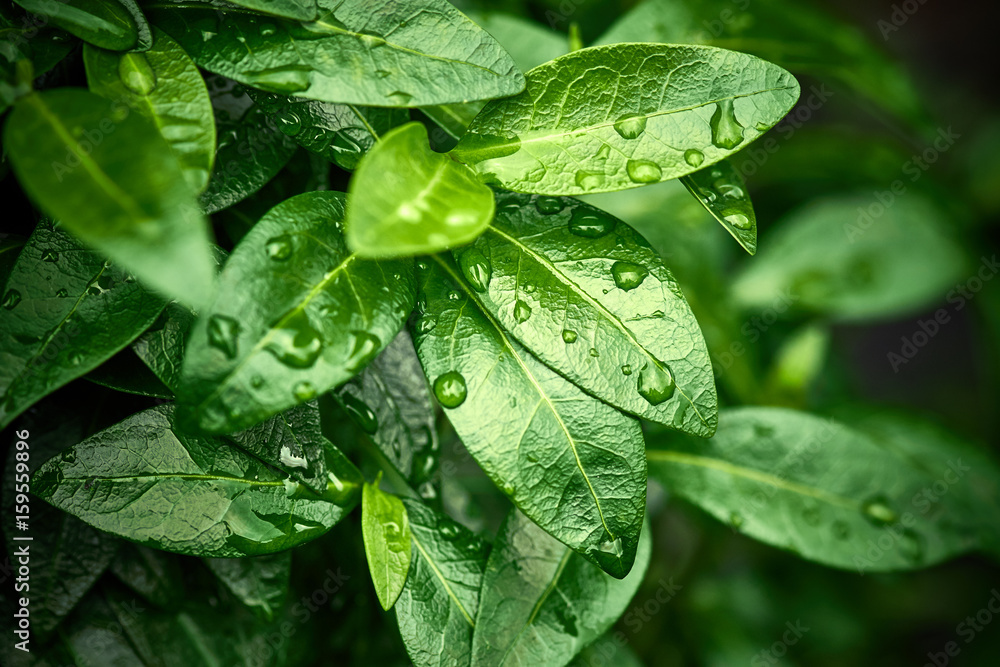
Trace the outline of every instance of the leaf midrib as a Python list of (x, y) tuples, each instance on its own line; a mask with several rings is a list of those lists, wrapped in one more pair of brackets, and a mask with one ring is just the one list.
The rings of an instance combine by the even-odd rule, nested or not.
[(435, 563), (421, 543), (417, 535), (417, 531), (411, 529), (411, 535), (413, 542), (417, 547), (423, 557), (440, 581), (454, 604), (459, 610), (470, 626), (474, 628), (475, 624), (472, 618), (453, 590), (450, 583)]

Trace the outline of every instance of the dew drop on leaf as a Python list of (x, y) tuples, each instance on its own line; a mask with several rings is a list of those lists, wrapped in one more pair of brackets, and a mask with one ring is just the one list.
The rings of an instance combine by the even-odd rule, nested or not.
[(251, 387), (259, 389), (264, 385), (264, 380), (262, 376), (258, 375), (254, 375), (251, 379)]
[(544, 215), (554, 214), (560, 212), (564, 207), (561, 199), (557, 197), (548, 197), (542, 196), (537, 199), (536, 203), (536, 207), (539, 212)]
[(448, 299), (452, 301), (457, 301), (461, 299), (461, 294), (456, 290), (451, 290), (448, 294)]
[(15, 289), (9, 289), (4, 298), (2, 304), (5, 309), (11, 310), (19, 304), (22, 298), (21, 293)]
[(462, 374), (456, 371), (451, 371), (441, 375), (434, 381), (433, 388), (435, 396), (442, 406), (449, 408), (458, 408), (466, 399), (468, 390), (465, 379)]
[(346, 365), (347, 369), (352, 372), (358, 371), (375, 357), (381, 346), (381, 341), (376, 335), (365, 331), (356, 330), (351, 332), (354, 340), (351, 353)]
[(392, 99), (396, 104), (403, 106), (407, 105), (412, 99), (412, 95), (403, 91), (397, 91), (399, 90), (389, 93), (388, 97)]
[(345, 393), (340, 396), (346, 410), (364, 431), (370, 435), (376, 433), (379, 425), (377, 416), (371, 408), (359, 398), (349, 393)]
[(463, 275), (476, 291), (482, 293), (487, 291), (491, 279), (492, 269), (489, 259), (479, 250), (475, 248), (470, 248), (461, 254), (459, 261), (460, 267)]
[(652, 405), (658, 405), (670, 399), (674, 393), (675, 383), (671, 372), (666, 365), (654, 360), (640, 370), (637, 385), (638, 392), (644, 399)]
[(258, 30), (261, 37), (268, 37), (273, 36), (276, 32), (276, 28), (273, 24), (265, 22), (261, 24)]
[(717, 103), (716, 109), (710, 120), (710, 125), (712, 136), (712, 142), (716, 147), (728, 150), (734, 149), (743, 142), (743, 126), (736, 120), (731, 97)]
[(608, 234), (615, 228), (616, 221), (612, 218), (578, 210), (573, 215), (568, 225), (570, 232), (575, 235), (586, 238), (599, 238)]
[(815, 504), (810, 504), (803, 508), (802, 513), (803, 522), (810, 526), (817, 526), (820, 522), (820, 514), (819, 509)]
[(127, 53), (121, 56), (118, 66), (118, 73), (123, 85), (134, 94), (142, 96), (148, 96), (154, 91), (157, 85), (157, 76), (143, 53)]
[(612, 540), (608, 540), (602, 543), (599, 548), (600, 552), (611, 554), (619, 558), (623, 555), (624, 552), (621, 538), (619, 537)]
[(704, 154), (700, 151), (696, 149), (689, 149), (684, 152), (684, 160), (691, 166), (697, 168), (704, 162)]
[(453, 523), (449, 521), (443, 521), (439, 526), (439, 530), (442, 536), (449, 540), (453, 540), (459, 536), (459, 528)]
[(591, 348), (589, 351), (589, 355), (592, 357), (596, 358), (600, 356), (600, 354), (596, 348)]
[(292, 94), (304, 91), (309, 88), (311, 67), (307, 65), (297, 64), (290, 64), (245, 73), (245, 77), (250, 85), (285, 94)]
[(832, 530), (835, 537), (841, 540), (846, 539), (850, 533), (848, 525), (843, 520), (835, 520), (832, 525)]
[(292, 255), (293, 247), (292, 240), (290, 236), (286, 234), (272, 238), (266, 242), (265, 247), (266, 252), (269, 258), (276, 261), (285, 261)]
[(743, 525), (744, 521), (742, 516), (735, 512), (731, 512), (729, 518), (729, 523), (735, 528), (739, 528)]
[(570, 344), (574, 343), (577, 340), (578, 336), (577, 332), (567, 329), (562, 331), (562, 338), (565, 343)]
[(56, 296), (60, 298), (65, 298), (69, 297), (68, 290), (64, 288), (60, 288), (56, 293)]
[(423, 334), (431, 332), (436, 326), (436, 321), (433, 317), (425, 316), (419, 320), (416, 327), (418, 333)]
[(627, 160), (626, 169), (629, 179), (636, 183), (640, 183), (644, 184), (658, 182), (662, 176), (662, 171), (659, 165), (654, 162), (647, 160)]
[(724, 221), (730, 224), (737, 229), (744, 230), (750, 229), (751, 225), (750, 218), (743, 213), (732, 209), (728, 209), (721, 212)]
[(514, 318), (519, 323), (524, 323), (530, 318), (532, 311), (531, 307), (527, 303), (522, 300), (517, 300), (514, 307)]
[(47, 250), (42, 254), (41, 259), (44, 261), (52, 263), (56, 262), (58, 259), (58, 253), (51, 250)]
[(578, 187), (584, 190), (593, 190), (602, 186), (605, 182), (605, 174), (602, 172), (580, 170), (576, 172), (575, 182)]
[(614, 281), (618, 288), (627, 291), (634, 289), (640, 285), (648, 275), (648, 270), (644, 267), (634, 263), (622, 261), (617, 261), (612, 266), (611, 270)]
[(864, 502), (862, 506), (862, 512), (867, 520), (877, 526), (884, 526), (898, 521), (898, 515), (895, 511), (891, 509), (887, 500), (884, 496), (876, 496)]
[(307, 401), (315, 398), (318, 392), (313, 384), (307, 381), (302, 381), (295, 385), (293, 389), (293, 394), (297, 401)]
[(228, 359), (232, 359), (236, 356), (237, 350), (237, 340), (240, 328), (239, 323), (234, 319), (230, 317), (222, 315), (214, 315), (209, 319), (208, 326), (208, 333), (210, 345), (221, 351)]
[(623, 375), (628, 376), (632, 374), (632, 370), (630, 365), (626, 364), (621, 367), (621, 372), (622, 370)]
[(284, 134), (293, 137), (298, 135), (302, 129), (302, 122), (298, 115), (293, 111), (289, 109), (284, 109), (275, 115), (275, 119), (279, 130)]
[(622, 138), (631, 140), (637, 138), (644, 132), (647, 122), (646, 115), (630, 114), (620, 117), (614, 124), (614, 129)]
[(314, 364), (322, 349), (322, 344), (319, 332), (313, 327), (304, 311), (297, 310), (282, 320), (279, 327), (272, 332), (270, 341), (266, 344), (265, 349), (276, 357), (282, 364), (294, 368), (309, 368)]

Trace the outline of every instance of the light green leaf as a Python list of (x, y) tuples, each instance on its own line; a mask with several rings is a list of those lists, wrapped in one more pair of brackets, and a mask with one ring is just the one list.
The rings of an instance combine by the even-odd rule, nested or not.
[(706, 209), (740, 244), (751, 255), (755, 255), (757, 246), (757, 234), (756, 219), (751, 201), (743, 177), (728, 160), (722, 160), (714, 165), (683, 177), (681, 181)]
[(503, 327), (544, 362), (593, 395), (632, 414), (707, 438), (715, 431), (717, 402), (712, 369), (700, 328), (672, 275), (649, 244), (630, 227), (600, 210), (572, 199), (504, 194), (498, 195), (496, 220), (468, 250), (456, 252), (464, 273), (482, 288), (478, 298)]
[(473, 640), (472, 667), (483, 667), (525, 665), (564, 665), (611, 626), (625, 610), (642, 581), (650, 560), (651, 544), (648, 521), (643, 530), (635, 566), (626, 579), (618, 580), (601, 571), (550, 536), (519, 511), (512, 509), (501, 526), (484, 574)]
[(43, 219), (38, 225), (19, 256), (2, 295), (0, 328), (0, 427), (4, 427), (19, 414), (42, 397), (99, 366), (128, 344), (154, 321), (163, 307), (163, 300), (147, 291), (128, 274), (110, 264), (97, 254), (82, 247), (74, 237)]
[(400, 257), (431, 253), (464, 244), (476, 238), (488, 225), (494, 214), (493, 192), (480, 182), (469, 168), (430, 148), (426, 128), (419, 123), (410, 123), (391, 131), (362, 159), (350, 183), (346, 233), (349, 244), (359, 255), (369, 257)]
[(17, 4), (30, 12), (46, 17), (47, 21), (65, 30), (87, 42), (106, 49), (122, 51), (131, 49), (136, 46), (139, 38), (137, 26), (132, 14), (122, 3), (115, 0), (15, 0)]
[(89, 92), (77, 89), (56, 89), (19, 98), (5, 126), (4, 143), (20, 183), (42, 210), (61, 222), (70, 231), (135, 274), (146, 285), (195, 308), (209, 301), (215, 285), (207, 222), (195, 204), (193, 193), (185, 180), (179, 162), (150, 121)]
[(472, 633), (478, 607), (479, 592), (490, 546), (462, 526), (417, 501), (403, 498), (410, 522), (412, 541), (412, 560), (406, 583), (395, 606), (399, 629), (409, 657), (416, 667), (439, 667), (445, 665), (468, 665), (471, 654)]
[(242, 602), (266, 621), (273, 621), (277, 613), (283, 607), (288, 594), (291, 569), (291, 551), (286, 551), (281, 553), (245, 558), (207, 558), (203, 561), (225, 586)]
[(319, 0), (319, 17), (314, 21), (266, 21), (248, 12), (230, 9), (220, 14), (214, 6), (193, 2), (176, 5), (160, 2), (147, 7), (159, 27), (174, 36), (201, 67), (263, 90), (334, 103), (404, 107), (442, 104), (512, 95), (523, 89), (524, 79), (511, 59), (492, 37), (444, 0)]
[(782, 118), (798, 100), (799, 86), (793, 77), (779, 67), (745, 54), (707, 47), (654, 44), (620, 44), (579, 50), (533, 69), (527, 75), (527, 90), (517, 96), (488, 103), (451, 155), (476, 169), (482, 177), (512, 191), (553, 195), (570, 195), (621, 190), (679, 177), (716, 162), (745, 147)]
[(309, 21), (316, 19), (318, 10), (316, 0), (232, 0), (232, 4), (238, 5), (256, 11), (281, 17)]
[(434, 150), (441, 152), (451, 150), (463, 136), (474, 119), (486, 104), (478, 101), (462, 104), (440, 105), (420, 108), (420, 112), (427, 116), (437, 126), (430, 134), (431, 144)]
[[(863, 572), (904, 570), (928, 566), (974, 548), (996, 547), (995, 538), (988, 545), (981, 536), (996, 532), (1000, 471), (982, 455), (972, 456), (967, 448), (941, 449), (941, 438), (914, 441), (915, 430), (902, 428), (894, 434), (876, 438), (832, 420), (781, 408), (747, 407), (722, 412), (718, 434), (708, 441), (649, 436), (652, 448), (648, 452), (650, 475), (672, 493), (681, 496), (745, 534), (823, 564)], [(933, 503), (922, 494), (940, 479), (954, 481), (956, 492), (937, 496)]]
[(248, 93), (275, 122), (279, 130), (291, 138), (301, 146), (349, 171), (355, 169), (362, 156), (370, 150), (384, 133), (408, 121), (408, 113), (405, 109), (383, 108), (331, 103), (292, 97), (250, 89)]
[(267, 554), (287, 549), (323, 534), (351, 509), (360, 495), (359, 484), (330, 484), (323, 496), (315, 493), (221, 439), (186, 435), (175, 429), (172, 406), (166, 405), (140, 412), (74, 446), (46, 462), (33, 477), (33, 492), (44, 500), (102, 530), (153, 548), (199, 556), (230, 557)]
[(381, 472), (375, 482), (365, 484), (362, 493), (362, 532), (369, 569), (379, 602), (385, 611), (393, 607), (405, 584), (411, 561), (411, 533), (406, 508), (398, 497), (380, 490), (378, 485), (381, 479)]
[(437, 397), (467, 449), (497, 486), (520, 508), (547, 531), (619, 579), (630, 572), (636, 553), (644, 506), (646, 482), (643, 439), (638, 422), (590, 396), (537, 360), (509, 336), (499, 322), (480, 311), (482, 297), (462, 280), (455, 269), (442, 261), (421, 265), (418, 276), (424, 313), (416, 325), (418, 354)]
[(125, 103), (133, 110), (151, 119), (179, 159), (185, 176), (194, 191), (201, 192), (207, 185), (214, 161), (216, 137), (211, 101), (199, 70), (175, 41), (157, 29), (154, 46), (143, 53), (114, 53), (87, 45), (84, 49), (84, 58), (90, 90), (119, 104)]
[(913, 311), (944, 299), (949, 290), (962, 276), (966, 264), (963, 253), (950, 230), (950, 221), (931, 202), (915, 193), (908, 193), (886, 208), (870, 195), (844, 196), (818, 201), (792, 213), (770, 232), (767, 247), (734, 281), (732, 291), (737, 304), (748, 309), (767, 308), (776, 303), (792, 301), (796, 307), (830, 316), (842, 321), (881, 319)]
[(214, 304), (202, 313), (190, 335), (182, 373), (180, 392), (182, 417), (209, 432), (230, 432), (246, 428), (276, 413), (316, 397), (357, 374), (398, 333), (414, 302), (412, 263), (366, 261), (348, 251), (340, 232), (345, 197), (342, 193), (316, 192), (293, 197), (273, 209), (250, 230), (233, 252), (220, 277), (220, 293)]

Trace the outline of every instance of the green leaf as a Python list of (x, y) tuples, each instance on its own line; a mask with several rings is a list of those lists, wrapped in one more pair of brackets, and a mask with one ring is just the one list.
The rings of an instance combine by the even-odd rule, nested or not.
[(230, 9), (221, 14), (213, 6), (192, 2), (179, 5), (161, 3), (148, 6), (158, 26), (174, 36), (201, 67), (263, 90), (334, 103), (403, 107), (431, 105), (507, 96), (521, 91), (525, 81), (513, 62), (493, 38), (444, 0), (320, 0), (317, 20), (303, 23), (283, 20), (262, 21), (246, 12)]
[(146, 51), (152, 47), (154, 42), (154, 37), (153, 30), (136, 0), (116, 0), (132, 18), (136, 25), (137, 39), (134, 51), (141, 52)]
[(0, 238), (0, 284), (5, 284), (9, 278), (16, 260), (27, 240), (24, 237), (13, 235), (6, 235)]
[(512, 191), (553, 195), (570, 195), (621, 190), (682, 176), (719, 161), (750, 143), (780, 120), (798, 100), (799, 86), (793, 77), (779, 67), (745, 54), (707, 47), (652, 44), (620, 44), (579, 50), (533, 69), (527, 75), (527, 89), (519, 95), (487, 104), (451, 155), (476, 169), (484, 178)]
[(613, 665), (617, 667), (644, 667), (643, 663), (628, 646), (619, 632), (613, 632), (609, 631), (584, 649), (573, 661), (569, 663), (569, 667), (595, 667), (599, 665)]
[[(1000, 471), (982, 455), (971, 457), (968, 449), (941, 449), (938, 439), (912, 444), (914, 430), (901, 428), (897, 435), (877, 439), (835, 421), (781, 408), (749, 407), (723, 411), (718, 433), (710, 441), (653, 438), (648, 453), (650, 475), (664, 485), (669, 492), (685, 498), (742, 533), (823, 564), (863, 572), (904, 570), (928, 566), (978, 546), (982, 535), (995, 532)], [(975, 490), (937, 495), (937, 502), (929, 502), (922, 494), (939, 480), (957, 479), (956, 488), (969, 483)], [(980, 470), (969, 478), (971, 461)]]
[[(162, 551), (124, 542), (111, 567), (112, 572), (118, 580), (154, 604), (164, 608), (177, 606), (185, 597), (184, 576), (177, 556)], [(240, 559), (236, 562), (241, 562), (247, 559)]]
[(148, 292), (128, 274), (106, 262), (102, 257), (82, 247), (76, 239), (47, 221), (41, 221), (19, 256), (4, 291), (1, 305), (4, 314), (0, 322), (0, 427), (5, 426), (25, 409), (47, 394), (96, 368), (128, 344), (155, 320), (164, 305), (158, 297)]
[(419, 110), (437, 126), (430, 134), (431, 144), (435, 151), (442, 152), (451, 150), (463, 136), (474, 119), (486, 104), (478, 101), (462, 104), (440, 105), (424, 107)]
[(220, 438), (189, 436), (176, 429), (170, 404), (140, 412), (84, 441), (46, 462), (33, 477), (33, 492), (42, 499), (100, 529), (147, 546), (196, 556), (231, 557), (267, 554), (288, 549), (323, 534), (353, 508), (360, 491), (357, 484), (343, 480), (331, 481), (325, 494), (317, 494)]
[(743, 177), (728, 160), (722, 160), (714, 165), (682, 177), (681, 181), (706, 209), (740, 244), (751, 255), (755, 255), (757, 246), (757, 234), (756, 219), (751, 201)]
[(397, 334), (415, 299), (411, 264), (407, 262), (377, 262), (364, 260), (347, 250), (338, 226), (344, 211), (344, 194), (317, 192), (296, 196), (275, 207), (257, 223), (235, 249), (221, 274), (218, 300), (202, 314), (191, 333), (183, 368), (180, 394), (184, 418), (210, 432), (230, 432), (246, 428), (278, 412), (310, 399), (340, 384), (358, 372)]
[(431, 393), (409, 334), (402, 330), (397, 336), (366, 369), (336, 390), (335, 397), (344, 410), (375, 443), (396, 469), (416, 487), (428, 481), (440, 448), (435, 427), (435, 411)]
[(544, 27), (537, 22), (511, 14), (491, 11), (485, 12), (467, 12), (468, 16), (497, 40), (502, 47), (508, 52), (521, 71), (526, 71), (565, 54), (568, 50), (565, 35)]
[(232, 0), (232, 4), (244, 7), (255, 11), (274, 15), (280, 17), (310, 21), (316, 18), (318, 10), (316, 0)]
[(166, 399), (174, 399), (174, 394), (136, 355), (129, 347), (119, 352), (85, 376), (87, 380), (101, 386), (121, 392), (150, 397)]
[(296, 150), (295, 142), (281, 132), (260, 106), (255, 105), (240, 85), (222, 77), (212, 76), (205, 79), (215, 112), (215, 124), (218, 141), (215, 154), (215, 167), (206, 190), (201, 194), (200, 202), (206, 213), (214, 213), (242, 201), (262, 188), (287, 164)]
[(62, 31), (41, 29), (32, 21), (16, 12), (0, 8), (0, 113), (6, 110), (18, 97), (31, 91), (31, 79), (43, 75), (64, 58), (73, 49), (73, 44)]
[(412, 540), (412, 560), (406, 583), (395, 606), (399, 629), (409, 657), (416, 667), (432, 667), (469, 664), (473, 628), (478, 608), (479, 592), (489, 549), (488, 544), (475, 536), (466, 528), (415, 500), (403, 498), (410, 524)]
[[(350, 184), (346, 233), (349, 245), (363, 257), (397, 257), (431, 253), (467, 243), (481, 234), (494, 215), (494, 201), (492, 191), (480, 182), (468, 167), (430, 149), (426, 127), (418, 123), (410, 123), (391, 131), (362, 159)], [(380, 197), (370, 196), (379, 191)]]
[(111, 103), (91, 93), (77, 89), (58, 89), (32, 94), (19, 99), (5, 125), (4, 143), (19, 181), (34, 201), (46, 212), (87, 243), (134, 273), (141, 281), (165, 295), (198, 308), (209, 300), (214, 287), (208, 224), (198, 209), (177, 160), (149, 120), (129, 113), (128, 107)]
[(379, 602), (385, 611), (393, 607), (405, 584), (411, 561), (411, 533), (406, 508), (398, 497), (382, 491), (379, 487), (381, 472), (375, 482), (364, 484), (362, 495), (362, 532), (369, 569)]
[(589, 393), (631, 414), (709, 438), (717, 425), (717, 402), (712, 369), (699, 326), (672, 275), (646, 241), (630, 227), (602, 211), (572, 199), (504, 194), (498, 195), (496, 220), (468, 250), (456, 253), (465, 274), (481, 292), (477, 297), (498, 322), (540, 359)]
[(115, 0), (15, 0), (17, 4), (30, 12), (46, 17), (47, 21), (65, 30), (87, 42), (106, 49), (122, 51), (131, 49), (137, 45), (139, 35), (136, 23), (131, 12), (122, 3)]
[(643, 439), (638, 422), (591, 397), (537, 360), (509, 336), (499, 322), (480, 311), (482, 297), (462, 281), (455, 270), (442, 261), (420, 266), (420, 298), (425, 312), (416, 325), (418, 354), (437, 397), (464, 444), (490, 478), (525, 513), (555, 537), (581, 553), (614, 576), (622, 578), (630, 571), (635, 557), (644, 506), (646, 482)]
[(171, 392), (176, 393), (181, 374), (181, 366), (189, 330), (196, 317), (188, 308), (176, 303), (170, 303), (149, 329), (133, 342), (132, 347), (137, 355)]
[(207, 185), (214, 161), (216, 137), (211, 102), (204, 82), (195, 64), (169, 36), (157, 29), (153, 46), (144, 53), (115, 53), (88, 46), (83, 49), (90, 91), (128, 107), (151, 119), (162, 136), (177, 156), (187, 181), (196, 192), (201, 192)]
[(408, 112), (404, 109), (383, 108), (331, 103), (286, 96), (251, 89), (247, 92), (275, 122), (280, 130), (301, 146), (349, 171), (355, 169), (362, 156), (370, 150), (384, 133), (408, 121)]
[(288, 593), (291, 568), (291, 551), (281, 553), (245, 558), (208, 558), (204, 561), (208, 567), (237, 598), (266, 621), (273, 621), (277, 612), (284, 606)]
[(949, 219), (928, 200), (913, 192), (885, 207), (870, 195), (844, 196), (818, 201), (792, 213), (770, 232), (767, 248), (746, 267), (731, 286), (736, 303), (746, 309), (761, 309), (790, 301), (797, 307), (847, 321), (881, 319), (917, 310), (943, 299), (967, 269), (963, 252), (953, 236)]
[(629, 576), (622, 580), (611, 577), (551, 537), (519, 511), (512, 509), (501, 526), (484, 573), (479, 607), (473, 639), (472, 667), (511, 665), (563, 665), (607, 630), (625, 610), (641, 583), (650, 560), (651, 542), (648, 523), (644, 528), (635, 566)]

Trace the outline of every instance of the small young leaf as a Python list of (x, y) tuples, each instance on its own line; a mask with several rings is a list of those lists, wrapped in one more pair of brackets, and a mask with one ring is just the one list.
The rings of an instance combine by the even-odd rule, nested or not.
[(630, 571), (635, 557), (644, 506), (646, 482), (643, 438), (638, 422), (590, 396), (531, 356), (492, 318), (482, 313), (476, 293), (444, 262), (420, 265), (420, 297), (426, 309), (416, 326), (418, 354), (437, 397), (467, 449), (496, 484), (518, 507), (551, 534), (620, 579)]
[(751, 255), (755, 255), (757, 246), (757, 231), (755, 213), (743, 177), (728, 160), (722, 160), (714, 165), (681, 177), (681, 181), (706, 209), (740, 244)]
[(154, 321), (163, 307), (163, 300), (147, 291), (128, 274), (110, 264), (97, 254), (82, 247), (76, 238), (42, 220), (18, 257), (2, 296), (0, 326), (0, 429), (36, 401), (64, 384), (93, 370), (128, 344)]
[(43, 16), (50, 22), (89, 43), (107, 49), (121, 51), (129, 50), (136, 46), (139, 38), (138, 28), (131, 12), (118, 0), (14, 0), (22, 7), (30, 12)]
[(418, 123), (410, 123), (390, 132), (362, 159), (350, 184), (346, 233), (349, 245), (363, 257), (397, 257), (431, 253), (467, 243), (481, 234), (494, 215), (494, 200), (492, 191), (480, 182), (469, 168), (429, 148), (426, 128)]
[(194, 191), (201, 192), (207, 186), (215, 156), (216, 135), (211, 102), (203, 79), (196, 66), (173, 39), (161, 31), (155, 30), (155, 45), (144, 53), (114, 53), (87, 45), (84, 49), (84, 58), (90, 90), (112, 101), (126, 104), (133, 110), (151, 119), (179, 159), (186, 178)]
[(506, 193), (497, 197), (497, 216), (491, 227), (468, 249), (455, 252), (464, 269), (478, 256), (482, 264), (478, 298), (499, 323), (541, 360), (592, 395), (634, 415), (704, 437), (712, 436), (717, 422), (717, 404), (713, 372), (700, 328), (672, 275), (649, 244), (630, 227), (602, 211), (572, 199), (535, 197)]
[(618, 580), (601, 571), (550, 536), (519, 511), (512, 509), (501, 526), (484, 573), (473, 639), (472, 667), (490, 667), (504, 665), (563, 665), (608, 629), (625, 610), (641, 583), (649, 563), (651, 550), (650, 528), (647, 522), (643, 529), (636, 558), (636, 564), (626, 579)]
[(75, 445), (44, 464), (33, 477), (33, 491), (44, 500), (102, 530), (151, 547), (198, 556), (233, 557), (266, 554), (284, 550), (320, 536), (341, 519), (356, 504), (361, 489), (355, 483), (331, 482), (322, 496), (315, 493), (221, 439), (185, 435), (175, 428), (172, 407), (167, 404), (141, 412)]
[(148, 7), (158, 26), (176, 38), (201, 67), (263, 90), (334, 103), (399, 107), (422, 106), (507, 96), (522, 91), (525, 80), (511, 59), (493, 38), (444, 0), (319, 0), (319, 17), (314, 21), (264, 21), (248, 12), (230, 9), (220, 13), (215, 6), (193, 2), (177, 5), (160, 2)]
[(264, 620), (273, 621), (278, 611), (283, 607), (288, 594), (291, 565), (291, 551), (281, 553), (245, 558), (205, 558), (204, 563), (235, 596)]
[(527, 74), (527, 88), (521, 95), (488, 103), (451, 155), (474, 168), (485, 178), (513, 191), (553, 195), (572, 195), (620, 190), (679, 177), (714, 163), (749, 144), (777, 122), (793, 107), (800, 90), (793, 76), (775, 65), (744, 54), (708, 47), (649, 44), (620, 44), (579, 50), (535, 68)]
[(207, 222), (195, 204), (193, 193), (185, 180), (179, 162), (150, 121), (89, 92), (77, 89), (56, 89), (19, 98), (5, 126), (4, 143), (20, 183), (40, 207), (77, 236), (129, 270), (151, 288), (196, 308), (208, 302), (215, 286)]
[(369, 569), (379, 602), (384, 610), (389, 610), (395, 603), (405, 584), (411, 561), (411, 533), (406, 508), (398, 497), (382, 491), (378, 486), (381, 479), (381, 473), (374, 483), (366, 483), (362, 490), (362, 532)]
[(412, 541), (412, 560), (407, 580), (395, 606), (400, 633), (410, 658), (416, 667), (434, 667), (469, 664), (473, 629), (478, 608), (479, 592), (489, 549), (488, 544), (448, 517), (434, 511), (417, 501), (404, 498), (403, 502), (410, 522)]
[(190, 335), (180, 389), (182, 417), (209, 432), (224, 433), (245, 429), (276, 413), (316, 397), (357, 374), (398, 333), (414, 302), (412, 263), (364, 261), (347, 250), (338, 226), (344, 211), (343, 193), (316, 192), (293, 197), (273, 209), (251, 229), (234, 251), (221, 274), (219, 297), (213, 305), (202, 313)]

